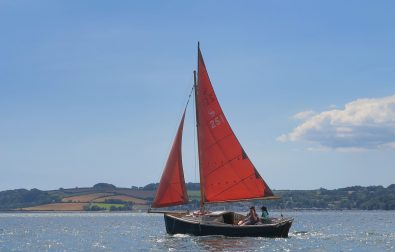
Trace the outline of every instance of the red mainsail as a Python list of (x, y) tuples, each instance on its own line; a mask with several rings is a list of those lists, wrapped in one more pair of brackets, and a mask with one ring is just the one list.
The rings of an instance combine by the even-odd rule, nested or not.
[(196, 93), (199, 153), (201, 188), (204, 202), (220, 202), (269, 197), (274, 195), (271, 190), (262, 178), (246, 154), (232, 130), (222, 110), (215, 94), (208, 75), (200, 49), (198, 49), (198, 83)]
[(182, 137), (184, 120), (186, 111), (184, 111), (174, 142), (164, 169), (156, 195), (152, 205), (153, 208), (165, 207), (170, 206), (185, 204), (189, 202), (185, 184), (182, 161), (182, 152), (181, 148), (182, 142)]

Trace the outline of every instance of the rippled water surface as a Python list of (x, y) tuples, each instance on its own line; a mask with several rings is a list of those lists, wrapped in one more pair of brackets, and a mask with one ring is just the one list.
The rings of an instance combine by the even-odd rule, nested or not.
[[(134, 213), (11, 213), (0, 213), (0, 251), (143, 251), (275, 251), (395, 251), (395, 211), (305, 211), (301, 212), (287, 212), (283, 215), (295, 217), (295, 221), (291, 229), (289, 238), (230, 238), (219, 236), (196, 237), (185, 235), (177, 235), (171, 236), (166, 234), (162, 215), (156, 214)], [(280, 213), (271, 213), (274, 217)]]

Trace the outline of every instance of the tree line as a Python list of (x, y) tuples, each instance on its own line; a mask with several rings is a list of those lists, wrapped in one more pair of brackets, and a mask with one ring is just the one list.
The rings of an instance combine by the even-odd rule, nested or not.
[[(371, 210), (395, 210), (395, 184), (392, 184), (387, 187), (379, 186), (369, 186), (365, 187), (359, 186), (355, 186), (331, 190), (323, 188), (312, 190), (273, 190), (273, 193), (281, 198), (278, 200), (272, 200), (264, 201), (264, 204), (273, 209), (329, 209), (338, 210), (342, 209)], [(253, 204), (257, 205), (262, 204), (262, 201), (251, 201), (249, 202), (245, 202), (233, 203), (232, 206), (235, 207), (245, 208), (249, 204)], [(196, 191), (200, 190), (200, 183), (187, 183), (186, 186), (188, 191)], [(199, 205), (198, 197), (191, 198), (192, 207), (198, 207)], [(152, 190), (157, 188), (158, 184), (153, 184), (153, 183), (143, 187)], [(217, 206), (221, 206), (221, 204), (217, 204)]]
[[(277, 200), (266, 201), (263, 203), (272, 209), (347, 209), (374, 210), (395, 210), (395, 183), (387, 187), (379, 186), (369, 186), (365, 187), (359, 186), (355, 186), (331, 190), (323, 188), (312, 190), (273, 190), (274, 194), (281, 198)], [(10, 210), (52, 203), (61, 202), (62, 194), (57, 191), (43, 191), (36, 189), (27, 190), (25, 189), (19, 189), (15, 190), (0, 191), (0, 211)], [(191, 198), (192, 203), (189, 207), (199, 206), (199, 198), (198, 194), (200, 189), (200, 183), (186, 183), (187, 191), (194, 192), (196, 196)], [(159, 185), (156, 183), (152, 183), (138, 189), (152, 192), (152, 196)], [(95, 189), (100, 191), (104, 188), (108, 188), (112, 189), (116, 187), (110, 184), (102, 183), (95, 185)], [(245, 207), (246, 204), (262, 204), (262, 200), (255, 202), (245, 202), (235, 203), (231, 206), (238, 207)], [(148, 200), (153, 200), (149, 196)]]
[(21, 208), (35, 206), (45, 204), (60, 202), (61, 198), (56, 195), (52, 195), (47, 192), (36, 189), (27, 190), (25, 189), (19, 189), (15, 190), (0, 191), (0, 210), (8, 210)]

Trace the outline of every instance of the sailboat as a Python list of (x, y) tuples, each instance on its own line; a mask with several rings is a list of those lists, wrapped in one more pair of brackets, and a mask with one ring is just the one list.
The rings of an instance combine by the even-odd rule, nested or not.
[[(164, 214), (166, 230), (168, 234), (189, 234), (198, 236), (213, 235), (220, 235), (236, 237), (248, 236), (253, 237), (288, 237), (288, 233), (293, 221), (293, 218), (273, 218), (267, 223), (239, 226), (238, 222), (247, 216), (231, 211), (219, 211), (211, 212), (206, 210), (206, 204), (217, 203), (227, 203), (239, 201), (272, 199), (277, 198), (252, 163), (233, 132), (226, 118), (218, 101), (209, 77), (200, 48), (198, 43), (198, 70), (194, 72), (194, 86), (197, 138), (197, 152), (199, 164), (200, 184), (201, 197), (200, 202), (200, 210), (193, 212), (156, 211)], [(167, 161), (151, 208), (155, 209), (172, 206), (188, 204), (189, 200), (185, 184), (181, 150), (183, 130), (186, 108), (185, 108)]]

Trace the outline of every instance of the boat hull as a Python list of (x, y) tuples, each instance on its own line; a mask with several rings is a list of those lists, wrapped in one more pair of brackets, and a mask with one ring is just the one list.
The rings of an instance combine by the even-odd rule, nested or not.
[(166, 213), (164, 216), (166, 228), (167, 233), (172, 234), (189, 234), (197, 236), (220, 235), (232, 237), (288, 237), (288, 233), (293, 221), (293, 218), (284, 219), (272, 224), (267, 224), (251, 225), (241, 226), (232, 224), (218, 223), (213, 223), (201, 221), (195, 221), (186, 219), (170, 214)]

